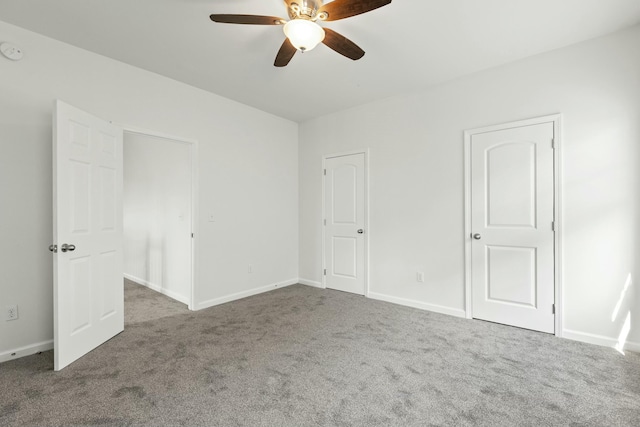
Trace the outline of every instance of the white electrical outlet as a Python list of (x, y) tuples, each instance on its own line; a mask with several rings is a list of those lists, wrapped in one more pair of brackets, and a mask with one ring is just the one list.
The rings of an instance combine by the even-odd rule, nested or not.
[(11, 306), (6, 306), (5, 319), (7, 321), (14, 320), (18, 319), (18, 306), (16, 305), (9, 305)]
[(422, 283), (424, 283), (425, 279), (424, 277), (424, 273), (422, 272), (417, 272), (416, 274), (416, 278), (417, 282)]

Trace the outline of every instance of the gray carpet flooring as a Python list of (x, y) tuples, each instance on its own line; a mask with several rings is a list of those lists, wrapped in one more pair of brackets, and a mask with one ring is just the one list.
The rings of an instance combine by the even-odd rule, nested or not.
[(0, 364), (0, 425), (90, 425), (113, 426), (137, 425), (278, 426), (425, 426), (430, 425), (479, 426), (640, 426), (640, 354), (620, 354), (611, 349), (556, 338), (549, 335), (478, 321), (471, 321), (380, 302), (345, 293), (296, 285), (197, 312), (184, 312), (128, 324), (124, 332), (60, 372), (52, 372), (52, 352), (48, 352)]
[(186, 305), (147, 288), (129, 280), (124, 279), (124, 301), (125, 311), (124, 316), (125, 326), (148, 321), (181, 314), (185, 314), (189, 312)]

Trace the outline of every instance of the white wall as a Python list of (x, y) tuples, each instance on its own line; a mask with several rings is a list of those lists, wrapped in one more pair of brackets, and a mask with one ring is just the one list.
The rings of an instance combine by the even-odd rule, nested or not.
[[(564, 216), (562, 220), (564, 244), (564, 336), (609, 345), (617, 341), (629, 312), (632, 328), (629, 338), (640, 351), (640, 293), (632, 289), (640, 283), (640, 47), (640, 26), (629, 30), (506, 65), (407, 96), (391, 98), (305, 122), (300, 126), (300, 277), (313, 282), (321, 282), (321, 157), (326, 154), (370, 147), (370, 291), (375, 298), (405, 299), (407, 303), (453, 314), (464, 315), (464, 291), (463, 130), (556, 113), (563, 113), (562, 153), (563, 157)], [(426, 284), (416, 283), (416, 271), (426, 272)], [(622, 296), (628, 278), (635, 282)], [(618, 316), (612, 316), (620, 300)]]
[(188, 305), (191, 293), (191, 193), (192, 189), (191, 144), (135, 133), (124, 132), (123, 218), (124, 232), (124, 273), (127, 278), (161, 292)]
[[(0, 229), (2, 240), (0, 247), (0, 305), (19, 304), (20, 320), (8, 322), (0, 319), (0, 361), (9, 358), (7, 352), (25, 347), (17, 356), (29, 351), (37, 342), (48, 346), (52, 337), (52, 260), (47, 248), (52, 239), (51, 162), (52, 104), (57, 98), (113, 122), (198, 141), (198, 204), (196, 231), (196, 309), (285, 283), (294, 283), (297, 277), (298, 251), (297, 124), (189, 86), (0, 22), (0, 40), (13, 42), (23, 49), (25, 56), (19, 63), (0, 58)], [(215, 214), (215, 222), (207, 222), (209, 213)], [(254, 265), (253, 274), (248, 274), (248, 263)]]

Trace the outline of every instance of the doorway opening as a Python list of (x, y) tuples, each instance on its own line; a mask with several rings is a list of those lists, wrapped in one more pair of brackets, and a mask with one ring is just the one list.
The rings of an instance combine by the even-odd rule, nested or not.
[[(138, 156), (137, 166), (150, 159), (165, 175), (170, 175), (173, 166), (160, 167), (157, 160), (161, 157), (160, 141), (168, 141), (188, 147), (183, 168), (187, 176), (180, 181), (187, 183), (179, 194), (187, 201), (179, 201), (166, 195), (168, 188), (137, 190), (131, 198), (136, 204), (132, 213), (152, 225), (146, 239), (147, 245), (143, 263), (133, 264), (139, 269), (126, 271), (123, 265), (125, 258), (131, 263), (134, 257), (124, 257), (124, 216), (130, 217), (123, 211), (124, 145), (124, 128), (56, 99), (53, 111), (53, 244), (48, 248), (53, 254), (53, 297), (54, 370), (59, 371), (124, 330), (124, 274), (128, 273), (174, 298), (179, 297), (183, 303), (177, 302), (185, 310), (193, 308), (195, 283), (195, 247), (197, 200), (197, 142), (130, 128), (126, 128), (128, 148), (135, 137), (153, 143), (145, 156)], [(140, 214), (134, 209), (145, 209), (157, 202), (138, 203), (154, 190), (164, 196), (158, 196), (169, 218), (185, 223), (182, 227), (151, 220), (152, 214)], [(174, 227), (187, 244), (179, 243), (182, 274), (175, 274), (178, 269), (167, 266), (168, 260), (173, 260), (170, 230)], [(170, 277), (178, 277), (176, 286), (167, 284)], [(175, 182), (169, 181), (165, 186), (173, 188)], [(149, 291), (158, 296), (165, 297), (158, 292)], [(161, 273), (154, 277), (150, 272)]]
[(195, 155), (196, 142), (137, 130), (125, 129), (123, 141), (123, 238), (124, 260), (125, 325), (178, 314), (193, 307), (194, 270)]

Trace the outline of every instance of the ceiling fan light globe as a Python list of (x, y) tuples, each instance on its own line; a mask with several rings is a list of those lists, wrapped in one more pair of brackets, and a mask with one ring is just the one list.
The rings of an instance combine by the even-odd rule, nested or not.
[(325, 31), (319, 25), (312, 21), (305, 19), (295, 19), (285, 23), (283, 30), (286, 36), (295, 48), (303, 52), (309, 51), (316, 47), (319, 43), (323, 41), (325, 37)]

